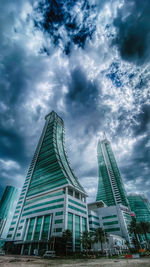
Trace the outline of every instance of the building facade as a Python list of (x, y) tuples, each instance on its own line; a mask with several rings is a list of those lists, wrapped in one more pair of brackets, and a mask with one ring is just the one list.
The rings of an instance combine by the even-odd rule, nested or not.
[(48, 249), (49, 241), (51, 237), (61, 236), (64, 230), (69, 229), (72, 231), (73, 239), (72, 248), (74, 252), (80, 250), (80, 244), (79, 239), (80, 233), (88, 228), (88, 219), (86, 199), (87, 195), (74, 174), (71, 168), (65, 151), (64, 136), (64, 124), (62, 119), (53, 111), (45, 117), (46, 122), (38, 144), (29, 168), (11, 224), (7, 238), (8, 241), (12, 241), (21, 246), (21, 253), (24, 254), (32, 255), (35, 249), (39, 251), (43, 249)]
[(136, 217), (136, 221), (139, 222), (143, 221), (146, 222), (150, 222), (150, 206), (149, 202), (144, 195), (140, 194), (129, 194), (128, 196), (128, 200), (130, 205), (131, 211), (133, 211), (134, 212)]
[(130, 224), (131, 220), (130, 211), (127, 207), (120, 204), (114, 205), (116, 206), (111, 206), (107, 207), (102, 201), (98, 201), (93, 203), (88, 204), (88, 211), (89, 225), (89, 229), (92, 231), (99, 227), (103, 228), (103, 229), (106, 233), (115, 235), (119, 236), (123, 238), (127, 241), (131, 243), (131, 238), (128, 231), (128, 225)]
[(97, 151), (98, 165), (99, 177), (97, 194), (96, 201), (102, 200), (107, 206), (112, 206), (116, 205), (121, 204), (128, 207), (128, 201), (126, 195), (126, 194), (122, 180), (118, 166), (114, 155), (111, 146), (110, 142), (106, 139), (102, 140), (104, 141), (99, 141), (98, 144)]
[(11, 186), (6, 186), (6, 187), (0, 202), (0, 238), (3, 234), (3, 232), (7, 221), (9, 217), (9, 214), (11, 210), (13, 203), (14, 203), (17, 192), (17, 189), (15, 187)]

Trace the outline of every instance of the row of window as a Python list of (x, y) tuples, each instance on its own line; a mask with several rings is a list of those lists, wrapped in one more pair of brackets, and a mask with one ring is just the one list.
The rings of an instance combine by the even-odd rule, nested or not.
[(30, 210), (38, 207), (48, 205), (54, 203), (60, 202), (64, 201), (64, 198), (59, 198), (61, 199), (56, 199), (42, 203), (39, 203), (29, 207), (25, 208), (24, 207), (24, 211)]
[(45, 211), (54, 209), (63, 208), (64, 205), (62, 204), (58, 204), (60, 205), (57, 205), (50, 207), (39, 209), (33, 211), (27, 212), (22, 214), (22, 217), (36, 213)]
[(58, 191), (60, 192), (53, 193), (48, 195), (37, 197), (32, 200), (26, 200), (25, 205), (24, 206), (34, 203), (38, 201), (43, 200), (49, 198), (51, 198), (57, 196), (65, 194), (64, 193), (64, 191)]

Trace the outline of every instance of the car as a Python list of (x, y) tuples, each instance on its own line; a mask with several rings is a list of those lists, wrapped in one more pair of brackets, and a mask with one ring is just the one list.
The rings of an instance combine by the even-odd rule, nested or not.
[(56, 255), (55, 251), (46, 251), (44, 255), (43, 256), (44, 259), (47, 259), (56, 257)]
[(0, 256), (5, 256), (5, 251), (0, 251)]

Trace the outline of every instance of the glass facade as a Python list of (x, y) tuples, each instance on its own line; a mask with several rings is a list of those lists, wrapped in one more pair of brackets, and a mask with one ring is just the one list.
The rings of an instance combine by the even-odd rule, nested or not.
[(102, 200), (108, 206), (112, 206), (117, 204), (121, 204), (127, 206), (128, 206), (128, 202), (125, 191), (124, 187), (118, 167), (109, 141), (105, 139), (106, 140), (100, 141), (99, 141), (97, 150), (98, 154), (98, 159), (99, 177), (97, 194), (96, 201)]
[(137, 222), (145, 221), (146, 222), (150, 222), (150, 206), (148, 201), (145, 197), (144, 195), (136, 195), (132, 194), (128, 196), (128, 198), (131, 210), (132, 211), (135, 213)]
[(41, 226), (42, 221), (42, 217), (38, 217), (37, 220), (34, 234), (34, 240), (39, 240), (40, 236)]
[(28, 190), (27, 197), (38, 194), (45, 191), (56, 188), (69, 183), (83, 191), (83, 189), (74, 175), (70, 166), (67, 159), (64, 146), (64, 127), (62, 119), (54, 112), (51, 112), (50, 116), (47, 116), (47, 125), (41, 147), (39, 152), (34, 170)]
[(87, 230), (87, 219), (82, 217), (82, 232), (83, 232)]
[(50, 219), (51, 219), (50, 215), (48, 215), (44, 217), (44, 221), (42, 233), (41, 239), (44, 240), (46, 239), (47, 241), (50, 227)]
[(77, 215), (75, 215), (75, 251), (80, 251), (80, 217)]
[[(6, 224), (6, 222), (9, 217), (10, 210), (12, 209), (12, 206), (15, 200), (16, 195), (17, 193), (17, 189), (12, 186), (6, 186), (5, 190), (0, 201), (0, 238), (3, 233), (4, 228)], [(7, 226), (6, 227), (7, 229)]]
[(32, 235), (35, 221), (35, 218), (31, 218), (33, 219), (30, 219), (28, 231), (26, 239), (28, 241), (32, 239)]
[(68, 213), (68, 228), (73, 234), (73, 214), (72, 213)]

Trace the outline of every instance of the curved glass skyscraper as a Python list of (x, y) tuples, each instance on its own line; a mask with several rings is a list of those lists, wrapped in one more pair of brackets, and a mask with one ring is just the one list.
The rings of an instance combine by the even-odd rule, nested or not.
[(97, 194), (96, 201), (102, 200), (108, 206), (113, 206), (119, 204), (121, 204), (128, 207), (128, 201), (126, 195), (126, 194), (122, 180), (116, 161), (112, 150), (110, 142), (106, 139), (102, 140), (104, 141), (99, 141), (98, 144), (97, 151), (98, 163), (99, 177)]
[(11, 186), (6, 186), (5, 190), (2, 197), (0, 201), (0, 238), (2, 234), (7, 220), (9, 216), (10, 211), (15, 200), (15, 198), (17, 193), (17, 189), (15, 187)]
[(31, 162), (19, 200), (16, 209), (7, 237), (9, 241), (14, 241), (16, 245), (21, 245), (21, 254), (33, 254), (34, 249), (39, 250), (45, 249), (46, 251), (51, 236), (61, 235), (63, 230), (70, 229), (73, 235), (73, 250), (80, 250), (80, 245), (79, 240), (80, 232), (84, 231), (87, 227), (87, 210), (86, 197), (87, 195), (74, 174), (69, 164), (65, 150), (64, 139), (64, 124), (62, 119), (53, 111), (45, 117), (46, 121), (42, 134)]

